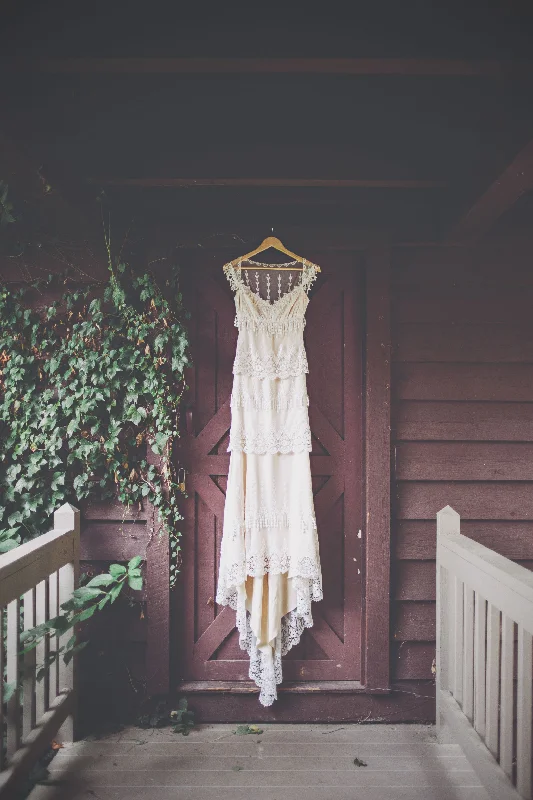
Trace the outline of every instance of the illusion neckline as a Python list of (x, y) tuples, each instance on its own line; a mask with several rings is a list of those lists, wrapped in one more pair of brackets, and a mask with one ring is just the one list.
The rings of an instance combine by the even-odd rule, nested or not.
[(273, 308), (286, 299), (294, 294), (298, 290), (303, 288), (301, 284), (297, 284), (290, 290), (274, 300), (271, 301), (262, 297), (245, 284), (241, 282), (241, 287), (255, 300), (268, 307)]
[[(232, 267), (237, 286), (241, 288), (255, 300), (259, 300), (264, 305), (270, 308), (274, 308), (283, 301), (294, 294), (299, 290), (305, 291), (302, 281), (303, 281), (303, 270), (302, 272), (302, 276), (299, 283), (295, 284), (288, 292), (286, 292), (279, 297), (272, 301), (269, 300), (262, 297), (251, 289), (242, 279), (235, 268)], [(274, 269), (277, 265), (273, 265)]]

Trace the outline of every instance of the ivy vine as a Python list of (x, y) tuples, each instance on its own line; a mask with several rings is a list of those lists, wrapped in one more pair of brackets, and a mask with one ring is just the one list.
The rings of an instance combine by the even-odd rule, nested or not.
[[(189, 363), (189, 344), (177, 265), (169, 266), (162, 285), (150, 271), (138, 273), (120, 257), (112, 257), (110, 238), (107, 232), (108, 281), (80, 287), (68, 272), (18, 286), (0, 285), (0, 533), (0, 553), (46, 531), (52, 512), (65, 502), (115, 499), (135, 510), (147, 501), (157, 510), (162, 530), (169, 534), (172, 557), (171, 584), (175, 582), (180, 554), (179, 488), (171, 449), (179, 433), (179, 406), (185, 386), (184, 372)], [(37, 311), (36, 293), (59, 291), (58, 299)], [(5, 189), (0, 194), (4, 224), (13, 220)]]

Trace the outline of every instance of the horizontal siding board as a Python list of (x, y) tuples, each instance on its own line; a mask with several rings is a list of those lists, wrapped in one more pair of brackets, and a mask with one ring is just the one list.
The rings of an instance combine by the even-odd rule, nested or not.
[(447, 401), (454, 400), (477, 401), (494, 401), (533, 402), (533, 371), (531, 366), (523, 364), (477, 364), (399, 363), (394, 365), (393, 376), (393, 393), (395, 400), (426, 400)]
[(523, 287), (520, 292), (513, 286), (500, 286), (488, 288), (470, 287), (447, 287), (438, 289), (432, 286), (416, 289), (397, 289), (394, 295), (393, 316), (395, 323), (461, 324), (466, 322), (479, 324), (488, 323), (495, 325), (506, 324), (531, 324), (531, 311), (533, 307), (533, 287)]
[(433, 672), (435, 656), (435, 646), (433, 643), (417, 642), (397, 642), (392, 645), (391, 651), (392, 661), (392, 674), (394, 679), (399, 680), (434, 680), (434, 676)]
[(396, 445), (396, 476), (398, 480), (459, 481), (533, 481), (533, 443), (409, 442)]
[(435, 641), (436, 623), (436, 606), (434, 602), (397, 602), (395, 606), (393, 618), (393, 625), (392, 636), (394, 640), (403, 641)]
[[(466, 536), (512, 560), (524, 561), (533, 559), (533, 522), (462, 520), (461, 531)], [(436, 520), (403, 520), (397, 522), (393, 543), (393, 555), (395, 559), (406, 560), (418, 559), (423, 560), (434, 560), (436, 556)]]
[(150, 516), (150, 508), (147, 503), (143, 508), (139, 508), (137, 504), (130, 506), (126, 506), (119, 502), (114, 500), (99, 502), (87, 502), (82, 504), (81, 510), (84, 519), (99, 520), (110, 520), (115, 522), (145, 520)]
[(394, 288), (404, 287), (419, 291), (421, 287), (451, 289), (465, 288), (474, 291), (479, 288), (522, 287), (533, 287), (533, 272), (531, 268), (531, 252), (532, 244), (531, 239), (520, 247), (494, 247), (493, 242), (485, 248), (469, 251), (463, 248), (438, 248), (432, 247), (404, 248), (395, 250), (392, 273), (392, 283)]
[(393, 678), (407, 680), (434, 679), (435, 594), (436, 513), (448, 503), (462, 515), (462, 533), (530, 569), (533, 565), (533, 330), (531, 311), (533, 304), (533, 271), (530, 267), (531, 248), (504, 248), (488, 245), (475, 249), (413, 248), (394, 252), (392, 315), (393, 323), (392, 427), (396, 484), (393, 502), (392, 567), (391, 661)]
[(394, 410), (394, 436), (397, 441), (401, 440), (498, 441), (533, 441), (533, 403), (495, 402), (444, 402), (403, 401), (396, 403)]
[(85, 521), (82, 529), (80, 545), (80, 555), (83, 560), (128, 560), (137, 555), (145, 556), (146, 548), (150, 538), (150, 533), (145, 523), (120, 523), (112, 522), (106, 523)]
[(465, 519), (510, 520), (533, 520), (533, 483), (467, 482), (462, 483), (448, 482), (405, 482), (398, 484), (396, 491), (396, 516), (400, 519), (435, 519), (437, 511), (449, 504)]
[(533, 328), (532, 324), (519, 326), (483, 324), (401, 324), (396, 326), (394, 338), (393, 360), (404, 362), (414, 362), (525, 363), (533, 363)]
[(434, 561), (397, 561), (394, 567), (394, 578), (393, 582), (394, 586), (394, 599), (401, 601), (434, 601), (436, 588), (436, 569)]

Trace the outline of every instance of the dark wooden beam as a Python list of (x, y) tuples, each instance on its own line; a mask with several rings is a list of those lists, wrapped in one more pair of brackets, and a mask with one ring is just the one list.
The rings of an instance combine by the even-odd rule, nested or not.
[(450, 240), (456, 243), (467, 243), (472, 242), (486, 234), (499, 218), (514, 205), (522, 195), (533, 189), (533, 139), (522, 150), (505, 170), (490, 186), (469, 209), (452, 232)]
[(388, 689), (390, 685), (389, 659), (390, 617), (390, 564), (391, 510), (390, 503), (391, 459), (391, 334), (390, 288), (391, 256), (390, 248), (384, 245), (376, 245), (368, 250), (366, 262), (366, 451), (366, 526), (362, 533), (365, 543), (366, 564), (365, 577), (365, 606), (363, 648), (364, 684), (369, 689)]
[(399, 75), (446, 76), (478, 76), (490, 78), (499, 78), (506, 74), (512, 64), (496, 60), (389, 58), (66, 58), (15, 59), (9, 61), (10, 70), (28, 70), (52, 73), (61, 73), (188, 74), (281, 74), (286, 73), (303, 74)]
[(174, 177), (164, 178), (140, 178), (99, 177), (89, 179), (89, 183), (104, 186), (115, 186), (149, 188), (231, 187), (256, 188), (287, 187), (322, 188), (387, 188), (410, 189), (445, 188), (448, 184), (443, 180), (391, 179), (333, 179), (311, 178), (183, 178)]

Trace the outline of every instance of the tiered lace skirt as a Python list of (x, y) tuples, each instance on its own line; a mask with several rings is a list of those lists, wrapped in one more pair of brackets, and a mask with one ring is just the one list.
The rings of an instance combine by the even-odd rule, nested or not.
[(311, 445), (306, 384), (307, 365), (302, 330), (279, 336), (241, 330), (234, 367), (234, 384), (231, 402), (232, 418), (229, 449), (231, 453), (226, 499), (217, 595), (217, 602), (234, 608), (241, 647), (250, 655), (250, 676), (260, 688), (260, 703), (270, 706), (277, 696), (276, 687), (282, 680), (282, 656), (299, 641), (304, 628), (312, 625), (311, 602), (322, 599), (321, 576), (309, 457)]

